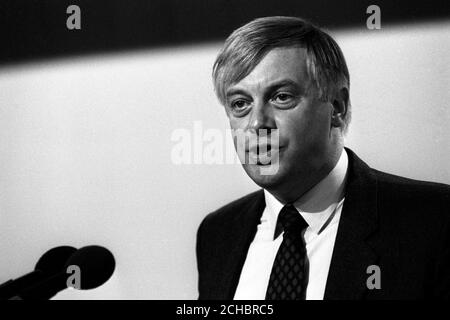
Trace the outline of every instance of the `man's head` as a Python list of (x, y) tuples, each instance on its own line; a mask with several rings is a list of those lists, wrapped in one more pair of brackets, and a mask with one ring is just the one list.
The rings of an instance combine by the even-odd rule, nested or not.
[[(327, 174), (335, 164), (343, 146), (343, 134), (346, 130), (350, 121), (349, 84), (349, 74), (343, 54), (335, 41), (328, 35), (319, 29), (299, 18), (287, 17), (268, 17), (255, 20), (234, 31), (226, 41), (214, 64), (213, 77), (216, 93), (220, 101), (225, 107), (232, 129), (242, 130), (251, 135), (258, 136), (262, 129), (270, 130), (278, 129), (279, 138), (278, 171), (272, 175), (261, 175), (261, 169), (265, 166), (260, 163), (248, 163), (241, 158), (245, 170), (257, 184), (279, 195), (283, 200), (290, 201), (292, 197), (300, 196)], [(244, 148), (247, 153), (258, 152), (246, 146), (236, 145), (236, 148)]]

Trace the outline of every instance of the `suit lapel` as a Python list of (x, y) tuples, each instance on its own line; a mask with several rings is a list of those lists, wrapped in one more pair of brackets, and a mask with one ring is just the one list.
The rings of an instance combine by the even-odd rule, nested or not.
[(349, 167), (344, 204), (340, 220), (325, 291), (324, 299), (363, 299), (367, 289), (366, 282), (370, 275), (366, 273), (368, 266), (377, 264), (378, 256), (375, 251), (376, 243), (375, 237), (370, 237), (376, 231), (378, 223), (377, 214), (377, 183), (376, 178), (369, 167), (350, 150), (346, 148), (349, 158)]
[(241, 208), (239, 214), (236, 214), (232, 225), (233, 225), (232, 231), (230, 237), (231, 241), (225, 253), (228, 257), (226, 260), (226, 264), (222, 270), (224, 270), (224, 275), (219, 279), (223, 283), (220, 287), (224, 289), (221, 295), (226, 299), (233, 299), (236, 288), (238, 284), (241, 271), (244, 264), (249, 247), (254, 237), (263, 211), (265, 207), (264, 192), (261, 190), (256, 193), (254, 198)]

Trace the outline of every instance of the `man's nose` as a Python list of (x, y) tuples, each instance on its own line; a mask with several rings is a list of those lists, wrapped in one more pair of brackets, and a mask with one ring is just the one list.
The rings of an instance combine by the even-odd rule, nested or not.
[(252, 109), (248, 125), (248, 130), (254, 132), (252, 133), (258, 134), (258, 130), (263, 129), (275, 129), (276, 127), (272, 108), (267, 104), (263, 102), (257, 102)]

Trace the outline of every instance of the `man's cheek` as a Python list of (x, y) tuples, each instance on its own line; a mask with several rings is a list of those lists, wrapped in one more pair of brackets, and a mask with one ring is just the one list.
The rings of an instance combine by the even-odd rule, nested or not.
[(247, 148), (246, 147), (248, 144), (248, 138), (245, 131), (241, 129), (232, 129), (232, 136), (235, 149), (236, 152), (241, 163), (246, 163), (246, 152)]

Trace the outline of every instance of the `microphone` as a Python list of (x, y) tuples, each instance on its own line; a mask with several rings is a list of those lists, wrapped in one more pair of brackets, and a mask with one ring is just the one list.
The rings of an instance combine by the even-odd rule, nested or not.
[(33, 285), (61, 271), (64, 267), (69, 257), (78, 250), (70, 246), (60, 246), (51, 249), (44, 253), (38, 261), (35, 267), (35, 270), (14, 280), (9, 280), (1, 285), (0, 286), (0, 300), (5, 300), (16, 294), (25, 288)]
[(103, 247), (93, 245), (84, 247), (75, 252), (67, 261), (63, 270), (32, 286), (20, 292), (14, 299), (31, 300), (44, 300), (49, 299), (69, 286), (68, 281), (72, 275), (69, 271), (69, 267), (74, 267), (75, 273), (79, 270), (79, 287), (74, 288), (83, 290), (92, 289), (102, 285), (110, 278), (114, 271), (115, 267), (115, 260), (113, 254), (107, 249)]

